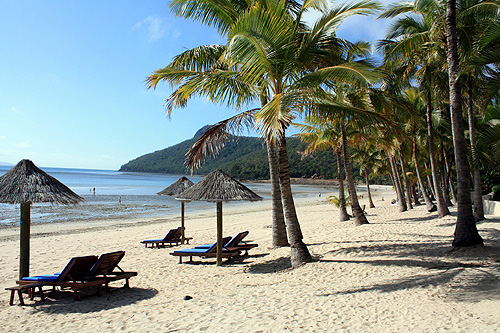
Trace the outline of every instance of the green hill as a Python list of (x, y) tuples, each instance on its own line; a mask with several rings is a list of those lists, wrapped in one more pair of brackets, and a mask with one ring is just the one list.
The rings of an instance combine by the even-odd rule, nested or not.
[[(266, 147), (262, 138), (239, 136), (225, 145), (216, 158), (208, 157), (202, 167), (195, 172), (199, 174), (206, 174), (218, 168), (239, 179), (269, 179), (269, 174)], [(167, 148), (141, 156), (121, 166), (120, 171), (183, 174), (188, 173), (184, 164), (185, 154), (206, 129), (204, 126), (193, 138)], [(308, 178), (314, 175), (328, 179), (337, 178), (337, 167), (336, 158), (332, 151), (325, 151), (303, 156), (306, 145), (297, 138), (287, 138), (287, 143), (291, 177), (299, 178), (304, 177)]]

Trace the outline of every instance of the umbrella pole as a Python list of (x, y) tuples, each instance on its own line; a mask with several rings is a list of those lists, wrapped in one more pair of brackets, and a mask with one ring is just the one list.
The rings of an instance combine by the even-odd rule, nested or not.
[(185, 202), (183, 201), (181, 201), (181, 244), (184, 244), (185, 242)]
[(30, 248), (30, 207), (31, 203), (21, 203), (20, 231), (20, 258), (19, 275), (19, 279), (29, 276), (29, 270)]
[(218, 201), (217, 204), (217, 256), (217, 266), (221, 266), (222, 264), (222, 246), (223, 248), (222, 239), (223, 230), (222, 223), (222, 201)]

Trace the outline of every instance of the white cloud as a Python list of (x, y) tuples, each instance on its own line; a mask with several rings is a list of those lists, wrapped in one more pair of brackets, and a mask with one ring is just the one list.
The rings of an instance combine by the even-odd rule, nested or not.
[(148, 33), (150, 41), (155, 41), (161, 39), (165, 34), (167, 30), (160, 18), (151, 16), (149, 16), (142, 21), (136, 23), (133, 29), (139, 29), (144, 30)]

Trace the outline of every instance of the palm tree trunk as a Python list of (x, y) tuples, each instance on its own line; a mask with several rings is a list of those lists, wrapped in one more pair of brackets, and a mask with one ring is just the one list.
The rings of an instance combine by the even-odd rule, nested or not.
[(340, 215), (339, 217), (340, 221), (345, 221), (349, 220), (351, 216), (349, 215), (347, 211), (345, 198), (344, 187), (344, 179), (342, 163), (342, 158), (340, 149), (336, 149), (337, 161), (338, 171), (339, 189)]
[[(453, 206), (453, 203), (450, 198), (450, 195), (452, 191), (450, 188), (450, 171), (451, 167), (449, 167), (447, 156), (444, 150), (444, 145), (442, 141), (441, 142), (440, 152), (441, 156), (441, 172), (442, 178), (441, 182), (444, 196), (443, 197), (448, 207)], [(456, 204), (456, 199), (455, 202)]]
[(355, 225), (361, 225), (369, 223), (363, 211), (359, 205), (353, 177), (352, 170), (350, 163), (350, 158), (347, 143), (347, 139), (344, 122), (341, 125), (342, 144), (344, 159), (344, 166), (346, 173), (347, 183), (354, 220)]
[(302, 240), (303, 237), (295, 208), (291, 189), (289, 169), (286, 140), (284, 133), (278, 139), (279, 172), (280, 176), (280, 185), (288, 237), (291, 249), (291, 262), (293, 269), (312, 260), (311, 256), (306, 245)]
[[(436, 200), (436, 194), (434, 193), (434, 189), (432, 176), (433, 175), (429, 174), (427, 175), (427, 179), (429, 187), (428, 187), (430, 191), (429, 192), (430, 199), (433, 201)], [(427, 163), (427, 162), (424, 161), (424, 166), (426, 170), (428, 170), (430, 169)], [(432, 174), (432, 169), (431, 172)], [(436, 209), (437, 211), (437, 208)]]
[(399, 175), (394, 157), (387, 152), (386, 153), (391, 166), (391, 168), (393, 175), (393, 184), (395, 188), (398, 200), (399, 210), (401, 212), (407, 211), (407, 208), (401, 184)]
[(473, 171), (474, 191), (474, 204), (473, 211), (474, 217), (476, 221), (480, 221), (485, 219), (483, 203), (482, 198), (482, 194), (481, 177), (479, 163), (477, 156), (476, 146), (475, 123), (474, 113), (473, 108), (473, 103), (472, 82), (471, 75), (469, 72), (467, 79), (467, 89), (468, 101), (467, 105), (469, 124), (469, 131), (471, 148), (472, 162)]
[(452, 199), (452, 201), (456, 206), (457, 200), (456, 192), (454, 186), (454, 185), (450, 177), (449, 179), (449, 183), (450, 191)]
[(438, 167), (436, 162), (435, 155), (434, 136), (432, 124), (432, 112), (431, 97), (429, 92), (427, 103), (427, 113), (426, 111), (427, 120), (428, 134), (429, 152), (430, 160), (432, 176), (434, 193), (437, 204), (438, 210), (438, 216), (443, 217), (450, 214), (445, 202), (442, 192), (439, 185), (439, 180)]
[(275, 142), (267, 141), (267, 147), (271, 186), (272, 208), (272, 248), (289, 246), (287, 238), (286, 228), (283, 210), (281, 195), (279, 176), (279, 171), (276, 147)]
[(406, 202), (408, 210), (413, 209), (413, 207), (411, 197), (411, 191), (410, 184), (409, 180), (407, 176), (406, 169), (403, 157), (403, 154), (400, 148), (399, 154), (402, 172), (405, 186)]
[(477, 229), (472, 210), (472, 204), (470, 194), (470, 186), (469, 167), (467, 157), (462, 113), (460, 83), (458, 78), (459, 68), (456, 22), (456, 0), (447, 0), (446, 20), (447, 42), (447, 54), (449, 81), (450, 108), (457, 177), (457, 220), (453, 243), (453, 247), (461, 247), (478, 245), (482, 245), (483, 241)]
[(436, 205), (432, 202), (428, 194), (427, 193), (420, 170), (417, 154), (417, 145), (415, 140), (413, 143), (413, 153), (415, 168), (420, 188), (421, 188), (422, 193), (428, 212), (436, 211), (437, 209)]
[(411, 191), (413, 200), (413, 204), (416, 206), (422, 205), (421, 204), (418, 197), (417, 192), (415, 188), (415, 184), (414, 183), (411, 187)]
[(369, 183), (369, 176), (367, 167), (366, 166), (364, 167), (366, 182), (368, 198), (368, 207), (371, 208), (375, 208), (375, 206), (372, 199)]

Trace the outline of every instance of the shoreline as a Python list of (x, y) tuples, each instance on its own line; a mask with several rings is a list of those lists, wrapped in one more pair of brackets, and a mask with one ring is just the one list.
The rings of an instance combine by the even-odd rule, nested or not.
[[(270, 332), (355, 331), (466, 331), (497, 332), (500, 313), (500, 217), (491, 216), (477, 226), (485, 242), (485, 247), (468, 250), (450, 251), (457, 208), (451, 207), (452, 215), (438, 219), (436, 213), (428, 214), (424, 205), (402, 214), (389, 202), (393, 189), (377, 187), (374, 195), (375, 209), (367, 209), (369, 224), (357, 227), (351, 222), (338, 222), (338, 209), (316, 196), (297, 197), (295, 203), (305, 242), (314, 260), (296, 269), (290, 269), (290, 248), (271, 248), (271, 201), (223, 205), (224, 235), (231, 236), (249, 229), (248, 241), (259, 244), (248, 256), (217, 267), (214, 259), (195, 259), (196, 263), (180, 263), (168, 253), (175, 250), (212, 242), (216, 236), (216, 205), (194, 214), (186, 208), (186, 236), (194, 237), (191, 244), (162, 249), (146, 249), (139, 240), (163, 236), (168, 230), (179, 225), (179, 216), (95, 221), (91, 227), (82, 222), (38, 225), (32, 229), (30, 274), (43, 274), (60, 271), (71, 257), (123, 250), (127, 252), (119, 267), (139, 273), (130, 280), (131, 290), (120, 289), (100, 297), (89, 297), (77, 303), (69, 293), (56, 293), (44, 302), (25, 299), (26, 306), (8, 306), (9, 294), (6, 290), (0, 300), (1, 324), (5, 331), (20, 332), (31, 330), (52, 332), (85, 330), (118, 331), (218, 332), (222, 331)], [(13, 229), (0, 231), (0, 288), (12, 286), (18, 274), (19, 240)], [(367, 197), (360, 199), (360, 204), (366, 204)], [(183, 299), (188, 294), (192, 300)]]
[[(85, 201), (79, 204), (67, 206), (61, 205), (53, 205), (46, 203), (35, 203), (31, 209), (31, 225), (79, 222), (90, 222), (98, 220), (106, 220), (110, 221), (119, 219), (142, 218), (160, 218), (164, 216), (176, 215), (179, 211), (179, 202), (170, 196), (160, 196), (156, 194), (142, 195), (128, 195), (106, 194), (90, 195), (83, 195)], [(3, 210), (0, 216), (0, 229), (18, 227), (19, 211), (18, 205), (3, 204)], [(294, 196), (298, 198), (320, 192), (336, 190), (334, 188), (311, 184), (309, 185), (292, 185)], [(270, 199), (271, 193), (270, 185), (266, 183), (249, 183), (248, 185), (253, 191), (262, 196), (265, 200)], [(211, 204), (201, 201), (189, 203), (191, 211), (205, 210)], [(239, 204), (231, 201), (230, 205)]]

